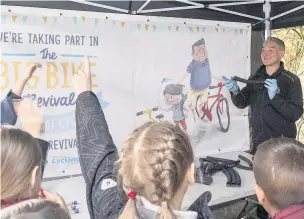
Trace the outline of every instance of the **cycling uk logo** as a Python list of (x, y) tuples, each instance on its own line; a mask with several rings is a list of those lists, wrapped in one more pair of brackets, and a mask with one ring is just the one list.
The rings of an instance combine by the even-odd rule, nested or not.
[(56, 165), (69, 164), (79, 164), (79, 157), (77, 156), (52, 156), (52, 164)]

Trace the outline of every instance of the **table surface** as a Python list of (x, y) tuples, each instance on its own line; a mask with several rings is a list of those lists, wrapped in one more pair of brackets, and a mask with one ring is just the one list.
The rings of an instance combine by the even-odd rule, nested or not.
[[(205, 191), (210, 191), (212, 194), (212, 198), (209, 204), (210, 206), (219, 204), (243, 198), (249, 196), (256, 194), (254, 189), (255, 185), (255, 181), (254, 176), (252, 171), (237, 169), (242, 181), (241, 187), (226, 187), (227, 180), (223, 173), (219, 172), (213, 176), (213, 182), (210, 186), (206, 185), (199, 184), (195, 184), (189, 187), (185, 195), (182, 205), (182, 209), (188, 209), (193, 202)], [(71, 215), (73, 219), (90, 219), (86, 203), (85, 184), (83, 177), (79, 177), (67, 178), (63, 179), (45, 182), (42, 183), (42, 187), (47, 190), (51, 192), (56, 192), (62, 196), (68, 204), (74, 201), (81, 203), (79, 206), (80, 213)], [(248, 153), (242, 152), (230, 152), (213, 156), (235, 160), (237, 159), (239, 154), (249, 158), (252, 156)], [(242, 160), (240, 164), (246, 165)]]

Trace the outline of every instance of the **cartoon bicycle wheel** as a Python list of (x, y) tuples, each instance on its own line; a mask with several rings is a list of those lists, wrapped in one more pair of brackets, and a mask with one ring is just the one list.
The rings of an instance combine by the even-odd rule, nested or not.
[[(216, 110), (220, 126), (220, 127), (223, 132), (227, 132), (229, 130), (230, 124), (230, 120), (229, 107), (228, 100), (226, 98), (222, 97), (217, 105), (217, 106)], [(225, 120), (227, 120), (226, 122), (225, 124)]]
[[(223, 85), (222, 83), (218, 83), (218, 85), (214, 86), (209, 86), (209, 89), (216, 89), (217, 87), (218, 91), (217, 94), (209, 96), (208, 97), (206, 102), (202, 108), (199, 110), (201, 110), (201, 114), (197, 111), (197, 106), (196, 108), (197, 115), (203, 120), (206, 116), (209, 121), (212, 121), (213, 117), (212, 112), (213, 107), (216, 105), (216, 109), (217, 115), (219, 122), (220, 127), (222, 131), (222, 132), (226, 132), (229, 130), (230, 124), (230, 117), (228, 100), (225, 98), (221, 92)], [(211, 106), (209, 109), (208, 100), (213, 99)], [(196, 107), (197, 105), (198, 107), (198, 102), (200, 98), (200, 96), (198, 96), (196, 103)]]

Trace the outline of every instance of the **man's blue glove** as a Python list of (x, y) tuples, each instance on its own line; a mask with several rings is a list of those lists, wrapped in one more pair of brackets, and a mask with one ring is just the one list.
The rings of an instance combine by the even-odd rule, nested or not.
[(237, 93), (239, 89), (239, 88), (236, 81), (232, 79), (232, 76), (231, 79), (229, 79), (225, 77), (222, 78), (225, 80), (224, 83), (225, 87), (227, 87), (229, 91), (233, 93)]
[(278, 87), (276, 79), (266, 79), (264, 87), (265, 86), (267, 88), (268, 94), (270, 99), (273, 99), (276, 94), (278, 90)]

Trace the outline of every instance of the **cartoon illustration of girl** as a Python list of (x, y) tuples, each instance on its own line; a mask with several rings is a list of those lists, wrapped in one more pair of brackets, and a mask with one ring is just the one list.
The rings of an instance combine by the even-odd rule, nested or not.
[[(180, 85), (190, 73), (190, 86), (189, 107), (193, 114), (195, 120), (196, 120), (195, 109), (197, 109), (197, 112), (201, 113), (201, 109), (207, 101), (208, 95), (209, 90), (208, 89), (211, 83), (211, 73), (210, 68), (207, 51), (204, 38), (202, 38), (196, 42), (192, 46), (192, 56), (193, 58), (187, 68), (187, 72), (186, 73), (180, 82)], [(202, 115), (197, 115), (200, 117)]]
[(161, 108), (165, 111), (172, 111), (173, 115), (172, 119), (173, 119), (176, 125), (180, 125), (184, 130), (186, 133), (187, 131), (187, 126), (185, 118), (186, 118), (184, 111), (184, 110), (188, 110), (184, 108), (184, 104), (187, 98), (187, 94), (184, 93), (184, 85), (178, 84), (168, 84), (165, 88), (163, 92), (164, 98), (165, 103), (171, 107), (165, 109)]

